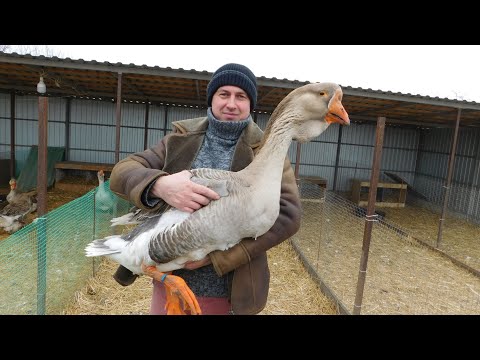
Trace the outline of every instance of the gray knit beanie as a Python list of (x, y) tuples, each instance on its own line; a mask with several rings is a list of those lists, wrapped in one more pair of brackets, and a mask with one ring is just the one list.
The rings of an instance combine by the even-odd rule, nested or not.
[(250, 111), (253, 111), (256, 105), (257, 97), (257, 90), (256, 77), (250, 69), (243, 65), (233, 63), (229, 63), (221, 67), (214, 72), (212, 78), (207, 87), (207, 104), (211, 108), (213, 95), (219, 87), (226, 85), (238, 86), (246, 92), (250, 100)]

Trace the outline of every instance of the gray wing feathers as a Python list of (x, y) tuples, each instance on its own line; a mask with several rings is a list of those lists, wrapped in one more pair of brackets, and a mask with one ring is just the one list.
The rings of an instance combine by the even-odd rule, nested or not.
[(239, 172), (232, 172), (224, 170), (202, 168), (199, 169), (193, 169), (189, 171), (193, 174), (192, 175), (191, 181), (209, 187), (223, 197), (227, 196), (231, 196), (231, 192), (236, 190), (237, 188), (248, 187), (250, 186), (243, 177), (239, 175)]
[(227, 184), (227, 180), (223, 179), (224, 180), (218, 180), (201, 178), (193, 176), (191, 179), (191, 181), (196, 183), (207, 187), (211, 189), (221, 196), (222, 197), (228, 196)]

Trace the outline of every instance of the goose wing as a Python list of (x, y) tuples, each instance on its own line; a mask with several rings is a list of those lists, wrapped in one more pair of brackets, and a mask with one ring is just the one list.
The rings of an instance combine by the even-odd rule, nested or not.
[(220, 170), (204, 168), (200, 168), (198, 169), (194, 169), (190, 171), (192, 175), (191, 181), (202, 185), (208, 187), (218, 193), (222, 197), (228, 196), (230, 192), (235, 191), (236, 188), (250, 187), (250, 184), (241, 177), (238, 172), (233, 172), (225, 170)]
[[(239, 186), (248, 186), (248, 184), (235, 174), (229, 171), (201, 168), (190, 170), (191, 175), (192, 173), (191, 181), (209, 188), (215, 191), (222, 197), (228, 196), (230, 192)], [(137, 225), (154, 218), (156, 219), (172, 207), (163, 208), (153, 211), (140, 209), (136, 207), (132, 207), (128, 213), (122, 216), (111, 219), (111, 226), (126, 225)]]
[(1, 215), (9, 216), (16, 217), (14, 216), (19, 216), (22, 218), (31, 212), (32, 212), (37, 208), (33, 205), (36, 203), (20, 202), (16, 202), (6, 205), (2, 210)]

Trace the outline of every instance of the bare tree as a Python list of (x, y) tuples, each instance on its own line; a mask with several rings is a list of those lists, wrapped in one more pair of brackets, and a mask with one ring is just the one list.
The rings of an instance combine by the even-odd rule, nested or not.
[(454, 93), (456, 101), (457, 100), (465, 100), (465, 96), (460, 91), (452, 90), (453, 94)]
[(11, 52), (15, 52), (22, 55), (29, 54), (34, 56), (38, 56), (43, 55), (43, 56), (52, 57), (56, 56), (59, 57), (63, 57), (62, 52), (54, 50), (47, 45), (0, 45), (0, 51), (11, 53)]

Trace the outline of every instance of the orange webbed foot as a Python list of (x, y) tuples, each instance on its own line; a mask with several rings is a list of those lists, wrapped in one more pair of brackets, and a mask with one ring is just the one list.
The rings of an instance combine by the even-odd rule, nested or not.
[[(158, 281), (165, 284), (167, 297), (165, 307), (167, 311), (167, 315), (186, 315), (185, 311), (189, 311), (193, 315), (201, 315), (201, 310), (197, 300), (194, 294), (182, 278), (167, 273), (163, 273), (157, 270), (155, 266), (148, 266), (142, 265), (143, 272)], [(180, 299), (182, 303), (181, 305)]]

